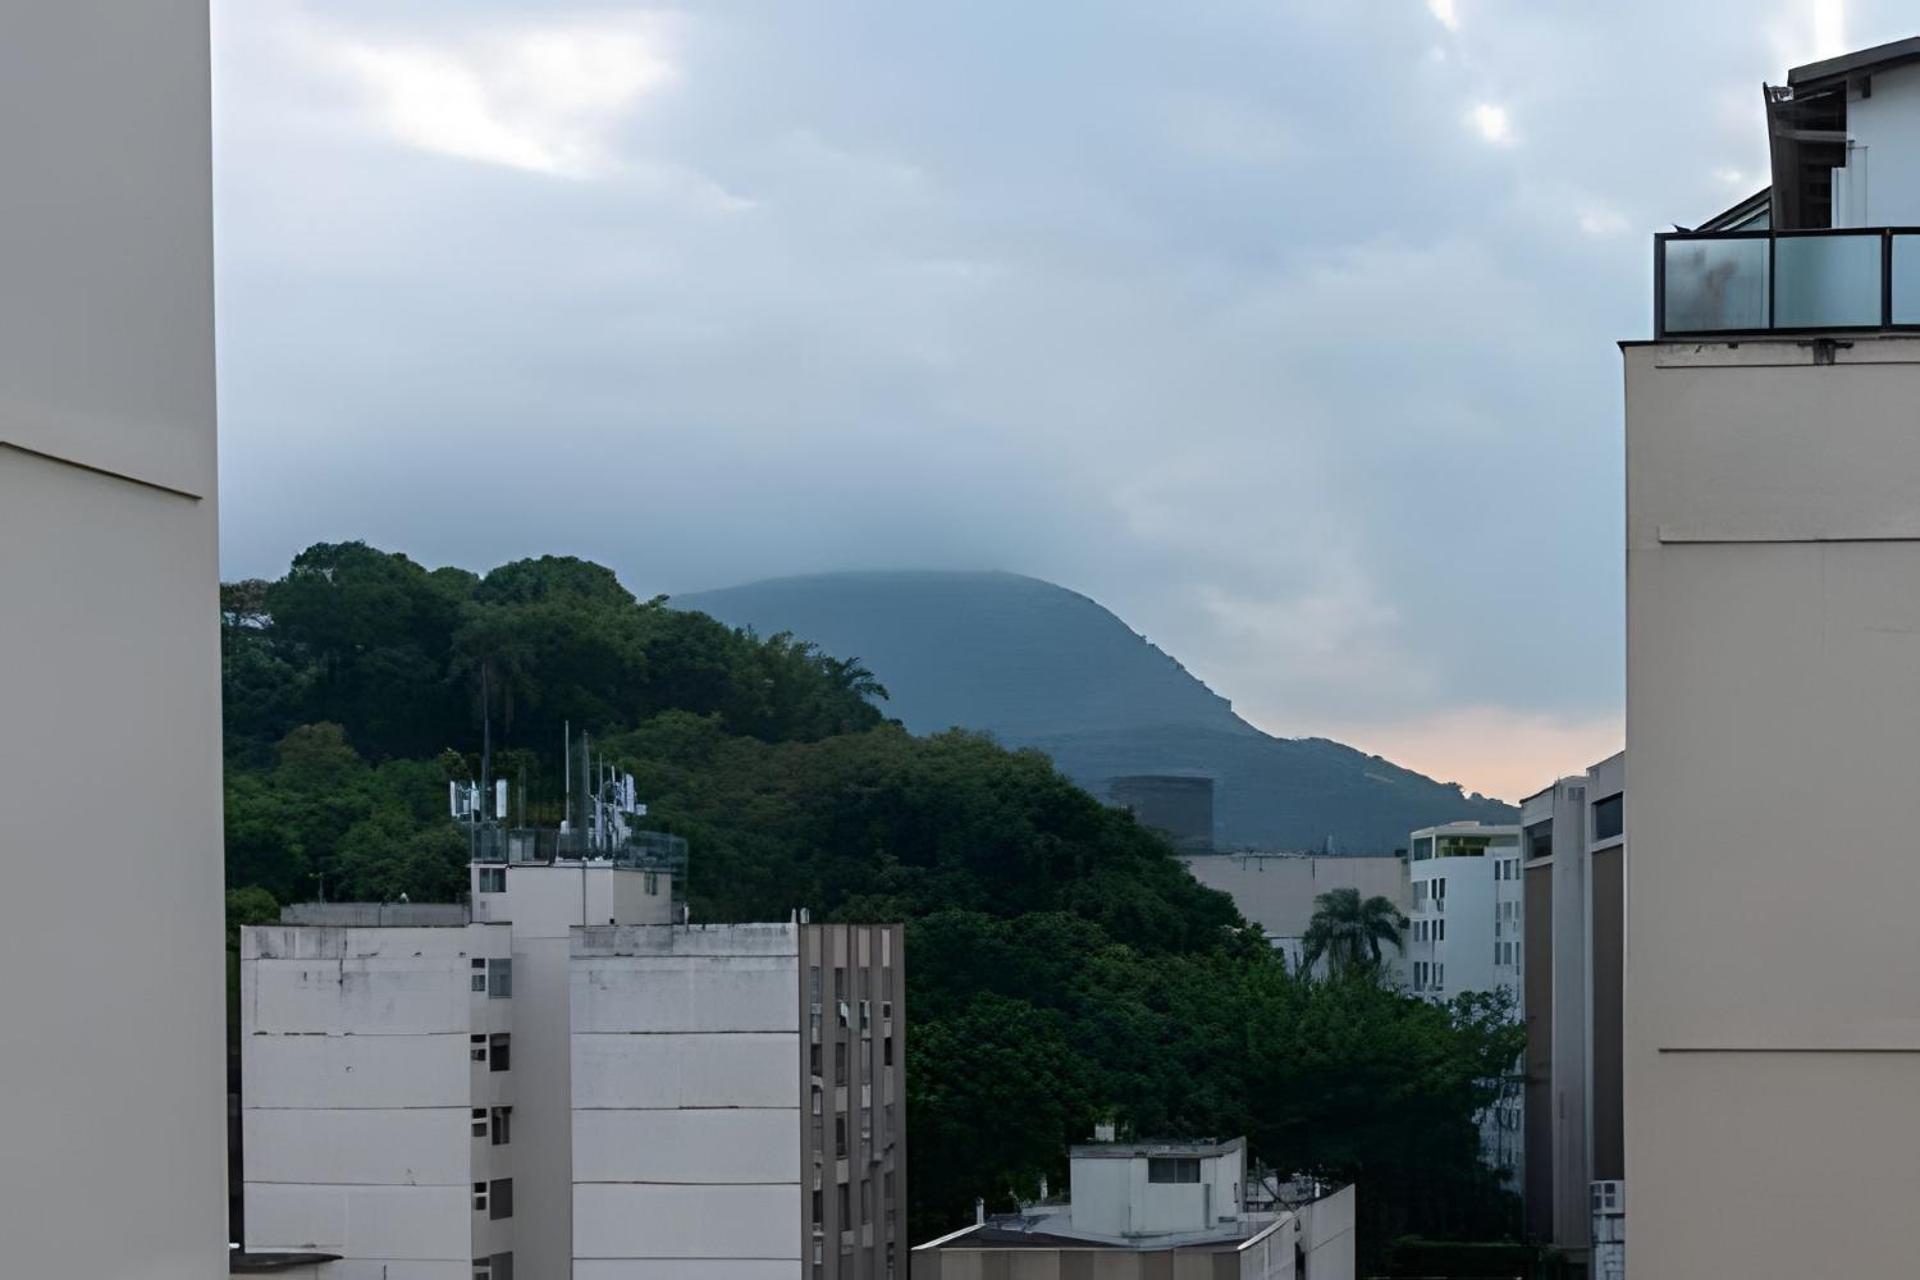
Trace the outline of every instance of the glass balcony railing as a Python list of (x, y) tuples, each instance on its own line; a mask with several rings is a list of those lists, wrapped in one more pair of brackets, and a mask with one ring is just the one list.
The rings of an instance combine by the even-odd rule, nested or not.
[(1809, 231), (1676, 232), (1655, 236), (1655, 334), (1660, 338), (1717, 335), (1920, 328), (1920, 228), (1853, 228)]

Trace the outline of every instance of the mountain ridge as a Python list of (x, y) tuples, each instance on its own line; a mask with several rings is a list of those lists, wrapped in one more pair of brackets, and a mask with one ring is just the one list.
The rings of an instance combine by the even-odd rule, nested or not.
[(1140, 773), (1206, 774), (1216, 779), (1216, 837), (1221, 848), (1303, 849), (1331, 847), (1340, 852), (1386, 852), (1402, 846), (1413, 828), (1458, 819), (1511, 820), (1514, 809), (1329, 739), (1276, 737), (1251, 724), (1175, 658), (1089, 596), (1038, 578), (997, 570), (868, 570), (777, 578), (673, 597), (669, 603), (765, 634), (789, 630), (840, 657), (859, 658), (890, 691), (887, 713), (918, 734), (956, 727), (988, 732), (1007, 745), (1043, 749), (1071, 778), (1104, 799), (1110, 777)]

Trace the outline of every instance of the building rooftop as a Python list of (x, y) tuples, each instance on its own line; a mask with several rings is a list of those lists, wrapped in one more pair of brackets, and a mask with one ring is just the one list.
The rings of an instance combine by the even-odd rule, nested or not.
[(1279, 1226), (1281, 1214), (1249, 1214), (1233, 1222), (1223, 1223), (1203, 1236), (1147, 1236), (1124, 1240), (1072, 1234), (1065, 1205), (1051, 1211), (998, 1215), (932, 1243), (943, 1246), (993, 1249), (1056, 1248), (1137, 1252), (1164, 1251), (1235, 1251)]
[(1103, 1142), (1073, 1145), (1069, 1149), (1069, 1159), (1121, 1159), (1175, 1157), (1211, 1157), (1225, 1155), (1246, 1148), (1244, 1137), (1222, 1142), (1211, 1140), (1154, 1140)]

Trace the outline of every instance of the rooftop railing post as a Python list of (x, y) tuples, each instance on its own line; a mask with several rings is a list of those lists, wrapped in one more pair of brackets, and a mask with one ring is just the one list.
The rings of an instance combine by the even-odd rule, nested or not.
[(1881, 243), (1881, 324), (1883, 328), (1890, 328), (1893, 322), (1892, 291), (1892, 264), (1893, 234), (1890, 229), (1885, 229), (1880, 233)]

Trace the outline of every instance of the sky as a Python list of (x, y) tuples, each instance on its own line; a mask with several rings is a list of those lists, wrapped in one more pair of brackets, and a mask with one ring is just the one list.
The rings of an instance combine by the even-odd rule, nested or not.
[(1623, 734), (1621, 339), (1649, 336), (1651, 233), (1708, 217), (1766, 182), (1760, 86), (1797, 64), (1920, 30), (1896, 5), (1824, 0), (1427, 0), (1096, 2), (568, 4), (471, 0), (215, 0), (216, 198), (224, 576), (277, 576), (305, 545), (350, 538), (477, 571), (522, 555), (577, 554), (608, 564), (641, 597), (838, 568), (996, 568), (1037, 575), (1097, 598), (1274, 734), (1329, 736), (1483, 793), (1514, 799), (1618, 749)]

